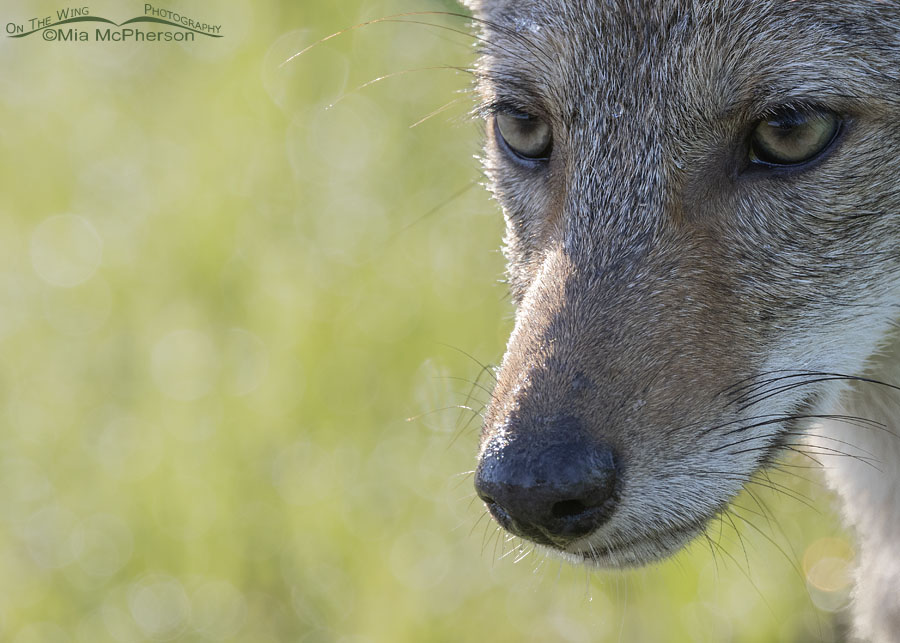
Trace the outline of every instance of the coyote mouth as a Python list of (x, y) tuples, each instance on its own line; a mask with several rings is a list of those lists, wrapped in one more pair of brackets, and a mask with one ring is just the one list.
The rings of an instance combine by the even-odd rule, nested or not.
[(618, 568), (639, 566), (660, 560), (669, 556), (681, 549), (705, 530), (706, 520), (663, 531), (643, 535), (623, 543), (616, 542), (600, 545), (588, 543), (586, 550), (583, 545), (575, 551), (563, 551), (564, 555), (574, 558), (576, 562), (602, 568)]

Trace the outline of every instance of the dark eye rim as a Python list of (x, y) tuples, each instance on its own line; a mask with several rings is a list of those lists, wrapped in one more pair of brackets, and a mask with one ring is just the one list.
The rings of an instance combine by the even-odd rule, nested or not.
[[(771, 115), (755, 120), (746, 137), (745, 146), (748, 169), (780, 173), (791, 173), (808, 169), (822, 161), (830, 155), (837, 146), (838, 141), (842, 138), (849, 125), (850, 119), (846, 116), (834, 110), (817, 106), (807, 107), (788, 107), (776, 110)], [(788, 119), (798, 114), (809, 115), (826, 115), (833, 116), (837, 121), (835, 129), (830, 139), (818, 152), (807, 158), (795, 163), (779, 163), (767, 161), (760, 158), (751, 158), (750, 153), (753, 149), (753, 135), (760, 123), (767, 120)]]
[[(506, 155), (519, 164), (531, 168), (539, 168), (545, 166), (549, 161), (553, 151), (555, 142), (551, 129), (551, 138), (544, 155), (539, 157), (531, 157), (525, 156), (516, 151), (506, 140), (500, 130), (498, 120), (496, 114), (491, 118), (494, 135), (499, 147), (504, 151)], [(525, 119), (533, 119), (538, 120), (538, 117), (516, 110), (505, 109), (498, 113), (505, 114), (516, 118)]]

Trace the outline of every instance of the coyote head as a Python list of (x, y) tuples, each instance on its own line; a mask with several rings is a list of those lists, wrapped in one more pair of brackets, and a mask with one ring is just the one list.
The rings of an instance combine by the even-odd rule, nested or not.
[(517, 317), (483, 426), (476, 480), (477, 492), (503, 528), (578, 560), (605, 566), (637, 565), (671, 554), (698, 534), (755, 473), (796, 442), (804, 420), (818, 414), (847, 377), (860, 374), (897, 314), (900, 243), (900, 13), (893, 2), (745, 0), (473, 0), (483, 51), (477, 69), (481, 109), (488, 127), (484, 164), (507, 223), (505, 250)]

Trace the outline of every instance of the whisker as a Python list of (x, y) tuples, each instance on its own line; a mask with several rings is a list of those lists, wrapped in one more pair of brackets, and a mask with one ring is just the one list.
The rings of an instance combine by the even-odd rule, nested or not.
[(470, 16), (451, 12), (431, 11), (415, 11), (395, 14), (362, 22), (335, 32), (316, 41), (289, 57), (280, 64), (279, 68), (283, 67), (309, 51), (335, 38), (368, 26), (383, 23), (397, 23), (416, 24), (448, 30), (469, 37), (478, 38), (471, 33), (436, 23), (430, 23), (420, 20), (410, 20), (404, 19), (419, 16), (440, 15), (470, 19)]
[[(735, 512), (734, 511), (734, 516), (741, 520), (748, 526), (759, 534), (777, 549), (788, 562), (791, 567), (800, 579), (806, 581), (800, 568), (795, 559), (788, 555), (788, 553), (771, 537), (763, 531), (749, 519)], [(741, 507), (736, 507), (737, 509), (741, 509)]]
[(442, 342), (435, 342), (439, 345), (457, 352), (463, 355), (471, 360), (480, 367), (482, 372), (486, 373), (492, 377), (496, 381), (496, 377), (492, 371), (492, 367), (483, 363), (469, 353), (455, 346)]
[[(472, 385), (472, 389), (478, 388), (489, 395), (493, 392), (476, 380), (470, 380), (466, 378), (458, 376), (442, 375), (434, 376), (434, 379), (456, 381)], [(472, 399), (478, 402), (482, 401), (471, 397), (471, 389), (470, 392), (467, 396), (465, 403)]]
[[(872, 420), (858, 416), (853, 416), (834, 414), (769, 414), (731, 422), (724, 425), (720, 425), (714, 428), (719, 428), (742, 421), (751, 421), (768, 416), (770, 419), (758, 423), (745, 426), (727, 432), (722, 435), (730, 435), (749, 428), (755, 428), (774, 423), (810, 419), (832, 420), (860, 428), (878, 429), (894, 435), (885, 424)], [(705, 431), (704, 434), (708, 433), (710, 431)]]
[(449, 410), (462, 409), (469, 411), (475, 415), (481, 417), (481, 413), (473, 408), (463, 405), (452, 405), (443, 407), (424, 412), (420, 414), (406, 418), (406, 422), (411, 422), (416, 421), (422, 418), (435, 413)]
[(389, 73), (375, 78), (364, 83), (344, 93), (324, 108), (328, 110), (332, 109), (344, 100), (365, 89), (383, 81), (396, 77), (423, 71), (448, 70), (471, 74), (475, 73), (472, 70), (462, 67), (447, 65), (439, 65), (435, 66), (407, 69)]
[(464, 434), (471, 424), (475, 417), (479, 417), (484, 420), (483, 412), (486, 407), (482, 404), (477, 415), (470, 415), (468, 420), (456, 431), (448, 446), (448, 448), (452, 447), (460, 437)]
[[(340, 30), (318, 40), (292, 55), (279, 65), (279, 69), (314, 48), (334, 38), (365, 27), (381, 23), (396, 24), (415, 24), (462, 35), (479, 43), (482, 53), (493, 51), (502, 51), (523, 62), (542, 67), (543, 71), (550, 72), (554, 62), (543, 49), (524, 35), (512, 29), (492, 21), (460, 13), (444, 11), (414, 11), (395, 14), (363, 22)], [(520, 44), (533, 54), (534, 58), (526, 59), (517, 53), (488, 38), (446, 25), (415, 19), (423, 16), (440, 16), (461, 19), (495, 30)]]
[[(813, 503), (813, 500), (804, 494), (791, 488), (773, 481), (769, 479), (765, 482), (760, 481), (753, 475), (745, 475), (728, 471), (694, 470), (691, 475), (705, 476), (740, 482), (744, 485), (756, 485), (774, 491), (803, 504), (818, 513), (818, 510)], [(761, 471), (756, 475), (764, 475), (765, 471)]]
[(739, 529), (737, 527), (731, 517), (731, 513), (727, 508), (720, 514), (728, 519), (737, 537), (744, 556), (745, 562), (749, 571), (750, 565), (749, 556)]
[[(833, 381), (840, 380), (874, 384), (900, 391), (900, 386), (895, 385), (868, 377), (821, 371), (787, 371), (787, 375), (772, 378), (744, 388), (744, 393), (728, 403), (731, 404), (741, 404), (741, 411), (773, 396), (796, 388), (826, 381)], [(804, 381), (785, 384), (774, 389), (758, 391), (771, 384), (789, 379), (802, 377), (811, 379)]]
[(457, 97), (433, 111), (409, 126), (409, 130), (415, 128), (432, 118), (449, 109), (460, 102), (461, 98)]
[(810, 460), (814, 463), (820, 468), (824, 468), (823, 463), (815, 458), (811, 454), (804, 452), (806, 451), (799, 450), (791, 446), (785, 446), (785, 449), (789, 450), (797, 454)]
[[(826, 435), (820, 435), (810, 436), (810, 434), (803, 432), (788, 431), (786, 432), (782, 432), (781, 435), (789, 435), (799, 437), (814, 437), (815, 440), (825, 440), (850, 447), (870, 457), (874, 461), (878, 461), (878, 457), (877, 455), (858, 446), (853, 443)], [(821, 445), (812, 444), (811, 447), (816, 448)]]
[(527, 548), (523, 545), (520, 545), (522, 553), (515, 559), (514, 558), (513, 564), (517, 564), (534, 552), (536, 545), (532, 545), (532, 548)]
[[(710, 454), (739, 445), (758, 440), (770, 440), (774, 437), (784, 436), (811, 437), (808, 433), (804, 432), (790, 431), (782, 431), (775, 435), (765, 435), (751, 436), (720, 445), (709, 450)], [(825, 435), (816, 435), (815, 438), (821, 440), (826, 440), (848, 446), (857, 450), (875, 460), (876, 455), (856, 446), (852, 443)], [(776, 423), (772, 421), (749, 426), (744, 428), (752, 428), (769, 424)], [(822, 445), (811, 444), (810, 447), (826, 449), (829, 448)]]
[[(764, 604), (771, 611), (773, 611), (771, 606), (763, 593), (754, 581), (748, 568), (746, 571), (732, 554), (720, 545), (720, 553), (732, 561), (741, 573), (754, 589), (757, 593)], [(720, 526), (722, 523), (721, 518), (720, 520)]]
[[(824, 446), (812, 446), (802, 443), (786, 443), (778, 446), (809, 456), (825, 456), (844, 457), (854, 459), (866, 464), (877, 471), (882, 471), (874, 464), (881, 462), (871, 458), (850, 453)], [(756, 447), (738, 450), (729, 452), (729, 455), (738, 455), (760, 451), (767, 451), (769, 447)]]
[(399, 229), (393, 233), (384, 243), (386, 248), (392, 244), (404, 233), (449, 205), (480, 184), (476, 181), (472, 181), (450, 195), (444, 200)]

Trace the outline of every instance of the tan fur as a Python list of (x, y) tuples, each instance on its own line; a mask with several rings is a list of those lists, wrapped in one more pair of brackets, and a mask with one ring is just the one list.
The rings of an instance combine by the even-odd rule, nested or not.
[[(857, 636), (872, 641), (900, 641), (900, 441), (896, 436), (900, 395), (887, 384), (900, 384), (900, 342), (892, 332), (900, 313), (900, 4), (870, 0), (484, 0), (473, 3), (485, 43), (478, 67), (479, 91), (488, 121), (485, 166), (507, 221), (506, 251), (517, 319), (485, 419), (481, 451), (499, 436), (540, 449), (542, 437), (565, 417), (611, 445), (623, 465), (615, 512), (595, 533), (560, 548), (565, 556), (603, 566), (642, 564), (677, 551), (732, 499), (750, 476), (775, 460), (792, 432), (806, 430), (810, 422), (787, 416), (842, 413), (880, 421), (887, 431), (841, 421), (817, 422), (818, 445), (835, 450), (837, 439), (880, 456), (878, 470), (847, 456), (828, 460), (830, 480), (847, 504), (846, 518), (857, 528), (862, 553), (855, 606)], [(840, 113), (846, 124), (835, 147), (822, 160), (797, 171), (761, 171), (746, 164), (746, 138), (753, 123), (780, 106), (811, 103)], [(541, 117), (553, 126), (553, 154), (544, 168), (516, 167), (501, 150), (490, 123), (498, 105)], [(839, 376), (865, 377), (885, 384), (849, 380)]]

